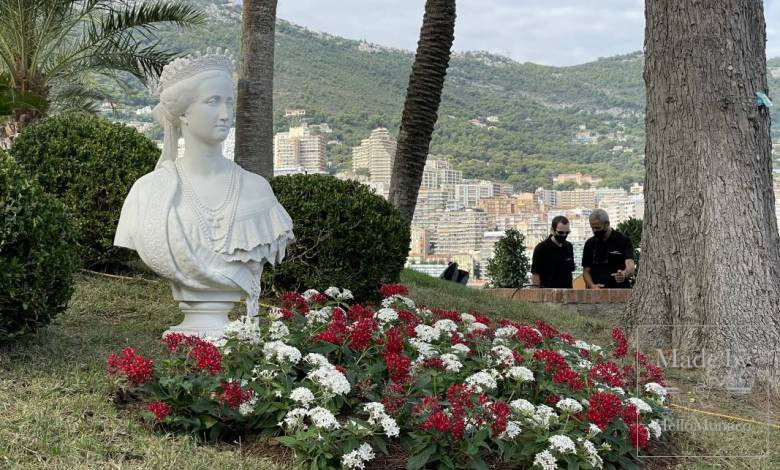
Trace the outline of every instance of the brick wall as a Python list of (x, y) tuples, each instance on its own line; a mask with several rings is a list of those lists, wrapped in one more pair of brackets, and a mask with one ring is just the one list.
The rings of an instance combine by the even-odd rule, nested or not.
[(624, 304), (630, 299), (632, 289), (563, 289), (529, 288), (518, 289), (506, 288), (497, 288), (488, 290), (495, 295), (506, 298), (538, 303), (575, 304), (598, 304), (611, 303)]

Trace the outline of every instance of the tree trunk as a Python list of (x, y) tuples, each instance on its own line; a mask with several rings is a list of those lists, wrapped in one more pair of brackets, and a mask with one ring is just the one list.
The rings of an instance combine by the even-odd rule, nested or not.
[(454, 38), (454, 27), (456, 15), (455, 0), (427, 0), (417, 51), (410, 78), (399, 133), (399, 137), (391, 179), (389, 199), (399, 210), (407, 222), (411, 223), (415, 208), (419, 189), (441, 98), (442, 91), (450, 57), (450, 51)]
[[(774, 209), (769, 111), (756, 103), (756, 92), (767, 93), (764, 18), (761, 0), (646, 0), (645, 72), (646, 96), (645, 218), (643, 222), (642, 264), (633, 296), (625, 315), (629, 326), (646, 325), (638, 328), (639, 343), (664, 345), (686, 351), (704, 351), (717, 357), (711, 368), (716, 381), (738, 384), (752, 376), (763, 379), (774, 358), (772, 350), (780, 343), (780, 289), (780, 243)], [(725, 350), (754, 366), (726, 369), (723, 360)]]
[(247, 170), (258, 174), (268, 179), (273, 178), (273, 86), (275, 31), (277, 0), (244, 0), (242, 19), (241, 64), (239, 73), (236, 112), (235, 147), (235, 161)]
[(12, 146), (14, 141), (25, 127), (33, 124), (44, 116), (39, 110), (25, 109), (14, 110), (9, 119), (0, 123), (0, 150), (9, 150)]

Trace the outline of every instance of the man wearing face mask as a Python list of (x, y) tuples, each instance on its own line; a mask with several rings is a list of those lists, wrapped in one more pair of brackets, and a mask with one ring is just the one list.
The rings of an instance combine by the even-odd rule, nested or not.
[(634, 272), (635, 266), (633, 255), (633, 245), (629, 238), (610, 227), (608, 213), (602, 209), (595, 209), (590, 216), (589, 220), (594, 236), (587, 240), (584, 246), (582, 259), (583, 275), (587, 288), (593, 289), (604, 288), (631, 288), (628, 279)]
[(532, 274), (532, 287), (555, 288), (572, 288), (572, 273), (575, 269), (572, 244), (565, 240), (570, 232), (568, 219), (564, 216), (556, 216), (552, 222), (552, 233), (543, 241), (536, 245), (533, 253), (531, 270)]

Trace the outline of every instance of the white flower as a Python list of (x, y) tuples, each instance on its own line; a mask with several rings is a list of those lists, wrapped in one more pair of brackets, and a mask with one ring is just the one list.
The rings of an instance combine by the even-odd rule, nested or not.
[(510, 338), (516, 335), (519, 329), (511, 325), (510, 325), (496, 329), (494, 334), (496, 338)]
[(552, 408), (546, 405), (540, 405), (536, 407), (534, 415), (531, 417), (531, 421), (534, 426), (538, 428), (544, 429), (548, 429), (553, 421), (557, 419), (558, 416)]
[(625, 400), (634, 405), (639, 413), (646, 412), (652, 412), (652, 408), (644, 401), (639, 398), (631, 397)]
[(557, 451), (564, 454), (569, 453), (576, 453), (575, 444), (569, 436), (561, 435), (554, 435), (549, 437), (548, 441), (550, 442), (550, 449)]
[(645, 385), (645, 391), (654, 395), (661, 399), (662, 403), (666, 397), (668, 393), (667, 389), (659, 384), (655, 382), (650, 382)]
[(461, 313), (460, 317), (463, 322), (471, 323), (476, 322), (476, 317), (468, 313)]
[(400, 433), (400, 429), (395, 419), (389, 416), (384, 416), (381, 421), (381, 424), (387, 437), (398, 437)]
[(328, 392), (333, 395), (345, 395), (349, 393), (351, 389), (350, 385), (344, 374), (331, 366), (329, 367), (321, 367), (314, 370), (310, 371), (306, 378), (308, 378), (321, 386)]
[(657, 420), (651, 420), (649, 424), (647, 425), (650, 430), (652, 431), (653, 435), (653, 437), (657, 439), (661, 436), (662, 432), (662, 430)]
[(505, 346), (499, 346), (495, 346), (491, 349), (491, 353), (497, 357), (499, 364), (510, 366), (514, 365), (515, 362), (512, 350)]
[(420, 324), (415, 327), (415, 332), (420, 340), (430, 343), (430, 342), (438, 340), (440, 335), (441, 331), (428, 325)]
[(278, 320), (283, 318), (284, 316), (280, 307), (273, 306), (269, 309), (269, 313), (268, 315), (271, 320)]
[(589, 437), (593, 437), (601, 432), (601, 429), (595, 424), (591, 423), (589, 427), (588, 434)]
[(411, 338), (407, 341), (409, 341), (410, 346), (417, 350), (420, 355), (423, 359), (429, 359), (434, 357), (438, 355), (436, 349), (429, 343), (422, 340), (418, 338)]
[(275, 360), (281, 364), (290, 362), (296, 364), (301, 360), (301, 352), (296, 348), (278, 341), (266, 342), (263, 348), (264, 355), (267, 360)]
[(396, 311), (391, 308), (383, 308), (376, 312), (374, 316), (380, 323), (383, 326), (388, 323), (392, 322), (398, 319), (398, 315)]
[(565, 398), (558, 401), (556, 405), (558, 408), (565, 412), (572, 413), (577, 413), (583, 410), (581, 405), (576, 400), (569, 398)]
[(534, 381), (534, 377), (533, 372), (529, 369), (525, 367), (521, 366), (514, 366), (509, 368), (505, 372), (505, 377), (509, 378), (523, 382)]
[(382, 307), (388, 307), (392, 305), (397, 302), (401, 302), (407, 307), (411, 309), (415, 309), (415, 303), (410, 299), (406, 297), (399, 295), (394, 295), (384, 299), (382, 302)]
[(585, 456), (587, 461), (595, 468), (603, 468), (603, 460), (598, 454), (597, 450), (592, 442), (588, 440), (582, 440), (580, 437), (580, 441), (585, 452)]
[(333, 414), (327, 409), (320, 407), (316, 407), (307, 412), (312, 421), (313, 425), (319, 428), (328, 430), (331, 429), (338, 429), (341, 427)]
[(483, 330), (488, 329), (488, 326), (482, 323), (478, 322), (474, 322), (474, 323), (469, 324), (466, 331), (470, 333), (478, 330)]
[(574, 344), (574, 346), (580, 349), (588, 350), (589, 351), (590, 350), (590, 346), (587, 342), (580, 340), (576, 340)]
[(534, 464), (540, 466), (544, 470), (555, 470), (558, 468), (557, 463), (557, 459), (551, 454), (549, 450), (546, 450), (535, 455)]
[(280, 427), (283, 424), (287, 426), (290, 430), (294, 430), (300, 428), (305, 430), (308, 426), (304, 423), (304, 419), (308, 414), (308, 410), (301, 408), (296, 408), (289, 411), (285, 416), (283, 423), (280, 423)]
[(585, 359), (579, 359), (575, 366), (576, 367), (582, 370), (590, 370), (592, 367), (592, 363), (589, 361)]
[(327, 359), (322, 354), (314, 353), (310, 353), (305, 356), (304, 361), (308, 364), (318, 368), (321, 367), (327, 367), (331, 365)]
[(289, 330), (285, 324), (281, 321), (275, 321), (270, 324), (269, 330), (269, 335), (272, 340), (283, 340), (287, 338), (290, 334)]
[(505, 429), (499, 436), (500, 439), (514, 439), (518, 435), (519, 435), (521, 431), (521, 427), (517, 421), (508, 421)]
[(466, 378), (464, 382), (468, 385), (472, 386), (480, 394), (483, 390), (483, 386), (485, 390), (486, 389), (495, 389), (497, 386), (497, 382), (491, 373), (484, 371), (480, 371)]
[(315, 289), (309, 289), (302, 293), (302, 295), (306, 301), (310, 301), (315, 295), (320, 294), (318, 293), (320, 292)]
[(440, 355), (440, 358), (444, 365), (446, 370), (452, 372), (459, 372), (462, 367), (462, 365), (458, 358), (455, 354), (448, 353)]
[(339, 299), (337, 300), (352, 300), (354, 297), (351, 291), (350, 290), (345, 288), (341, 292), (337, 298)]
[(252, 382), (256, 381), (257, 379), (266, 380), (271, 380), (275, 377), (277, 372), (273, 370), (263, 369), (259, 366), (255, 366), (252, 371)]
[(330, 320), (332, 311), (332, 307), (326, 306), (318, 310), (310, 310), (307, 315), (307, 325), (310, 326), (320, 324), (328, 323)]
[(470, 352), (470, 348), (464, 344), (462, 343), (457, 343), (453, 345), (452, 344), (451, 349), (461, 353), (466, 354)]
[(261, 333), (258, 322), (254, 319), (248, 316), (243, 316), (243, 317), (235, 321), (229, 323), (224, 327), (223, 334), (223, 338), (235, 338), (240, 341), (256, 344), (260, 342)]
[(385, 408), (383, 404), (379, 402), (370, 402), (363, 405), (364, 412), (368, 413), (369, 417), (368, 422), (372, 425), (379, 421), (386, 416)]
[(375, 457), (373, 450), (369, 444), (364, 443), (357, 449), (342, 456), (342, 467), (348, 469), (361, 469), (365, 468), (365, 463)]
[(239, 407), (239, 413), (244, 416), (247, 416), (253, 413), (257, 400), (257, 396), (253, 395), (251, 399), (242, 403)]
[(310, 403), (316, 399), (313, 394), (308, 388), (302, 387), (298, 387), (291, 391), (290, 395), (290, 399), (296, 402), (301, 404), (303, 407), (308, 408)]
[(450, 336), (451, 336), (451, 333), (455, 332), (459, 329), (456, 323), (450, 319), (442, 319), (437, 321), (436, 321), (434, 325), (434, 329), (438, 330), (440, 335), (443, 332)]
[(340, 293), (340, 289), (337, 287), (331, 286), (326, 289), (324, 293), (328, 296), (334, 298), (336, 298)]
[(532, 416), (535, 412), (535, 408), (533, 404), (528, 401), (524, 399), (516, 399), (509, 403), (510, 407), (516, 412), (528, 416)]

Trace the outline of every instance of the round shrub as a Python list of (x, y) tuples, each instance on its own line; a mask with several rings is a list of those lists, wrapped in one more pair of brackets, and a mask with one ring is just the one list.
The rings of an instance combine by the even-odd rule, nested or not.
[(79, 264), (73, 228), (62, 203), (44, 191), (10, 156), (0, 150), (0, 246), (0, 342), (34, 330), (38, 327), (46, 325), (55, 314), (64, 309), (73, 291), (73, 274)]
[(292, 175), (273, 178), (271, 184), (277, 198), (293, 219), (296, 241), (288, 247), (284, 261), (269, 274), (277, 290), (298, 290), (305, 287), (321, 290), (334, 286), (350, 289), (357, 300), (368, 299), (375, 295), (381, 284), (397, 282), (408, 253), (410, 241), (410, 228), (399, 213), (389, 202), (372, 192), (368, 187), (353, 181), (343, 181), (326, 175)]
[(133, 251), (113, 246), (113, 239), (123, 202), (133, 183), (141, 176), (153, 170), (160, 153), (156, 145), (133, 128), (83, 113), (68, 113), (45, 119), (38, 124), (24, 130), (14, 143), (10, 154), (36, 177), (44, 190), (58, 197), (72, 214), (82, 259), (87, 267), (116, 264), (134, 257)]

